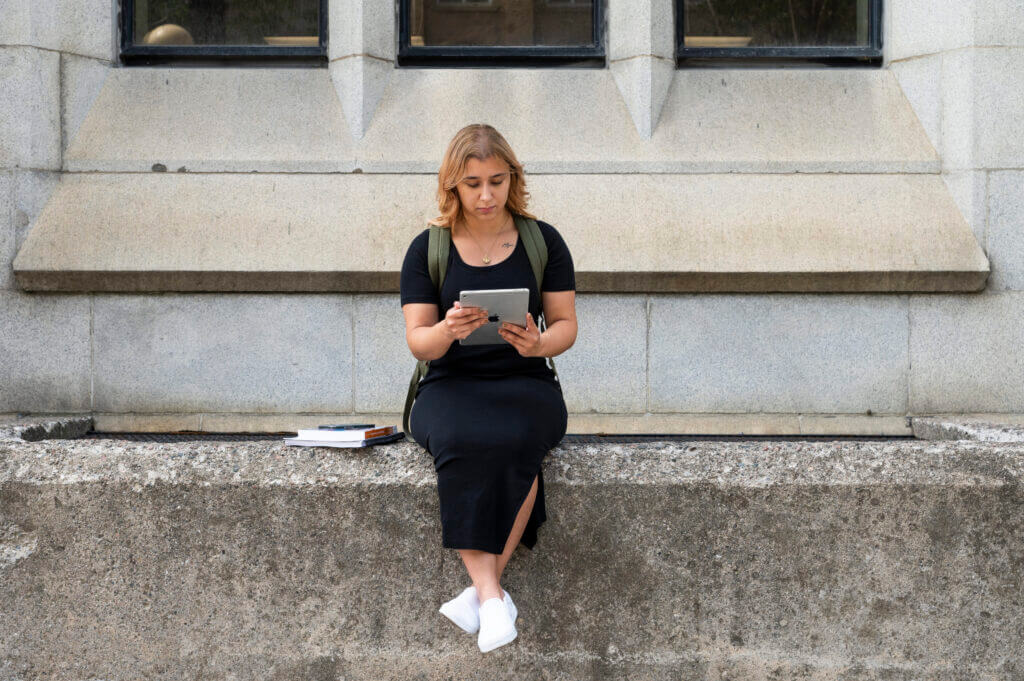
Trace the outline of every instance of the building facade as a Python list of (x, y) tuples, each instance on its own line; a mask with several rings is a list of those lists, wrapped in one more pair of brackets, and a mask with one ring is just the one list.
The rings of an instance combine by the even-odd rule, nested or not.
[(1024, 407), (1024, 7), (1008, 0), (850, 2), (835, 16), (802, 2), (800, 20), (767, 14), (742, 25), (732, 4), (642, 0), (500, 2), (325, 0), (273, 35), (229, 37), (224, 25), (255, 26), (261, 19), (235, 17), (221, 1), (216, 18), (170, 29), (171, 4), (106, 0), (0, 1), (0, 413), (91, 413), (99, 430), (292, 430), (339, 417), (398, 423), (413, 365), (398, 299), (398, 274), (406, 246), (435, 214), (436, 171), (449, 138), (466, 123), (487, 122), (504, 134), (525, 166), (531, 211), (558, 228), (574, 253), (579, 339), (556, 363), (570, 413), (569, 432), (907, 434), (909, 414), (980, 414), (1016, 421)]

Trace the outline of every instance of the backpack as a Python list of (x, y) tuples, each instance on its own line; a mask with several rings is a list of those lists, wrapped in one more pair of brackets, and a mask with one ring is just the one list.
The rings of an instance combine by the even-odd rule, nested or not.
[[(526, 251), (536, 279), (538, 292), (540, 295), (544, 271), (547, 265), (548, 253), (546, 243), (536, 221), (519, 215), (513, 215), (515, 224)], [(445, 279), (451, 243), (451, 230), (430, 224), (428, 239), (428, 270), (432, 281), (440, 294)], [(418, 360), (408, 390), (403, 415), (403, 428), (407, 436), (415, 441), (409, 429), (409, 419), (420, 381), (427, 374), (429, 367), (429, 360)], [(538, 325), (540, 332), (546, 331), (546, 321), (542, 311)], [(545, 358), (554, 373), (557, 381), (557, 372), (552, 358)]]

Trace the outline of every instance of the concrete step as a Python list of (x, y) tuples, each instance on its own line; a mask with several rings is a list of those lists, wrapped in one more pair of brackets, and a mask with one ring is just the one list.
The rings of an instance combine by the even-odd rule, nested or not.
[(139, 679), (607, 679), (1018, 680), (1024, 678), (1024, 492), (1024, 443), (959, 440), (831, 441), (717, 441), (559, 446), (544, 461), (548, 519), (533, 552), (520, 545), (502, 580), (519, 608), (518, 639), (486, 655), (436, 609), (469, 583), (457, 553), (441, 547), (435, 475), (429, 455), (412, 442), (359, 450), (291, 448), (267, 441), (160, 443), (81, 439), (25, 441), (9, 427), (0, 436), (0, 679)]

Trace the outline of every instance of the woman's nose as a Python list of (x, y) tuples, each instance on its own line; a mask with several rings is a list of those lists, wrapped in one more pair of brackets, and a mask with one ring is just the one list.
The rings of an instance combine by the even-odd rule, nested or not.
[(486, 199), (490, 197), (491, 193), (489, 189), (489, 185), (485, 183), (483, 186), (481, 197), (482, 198)]

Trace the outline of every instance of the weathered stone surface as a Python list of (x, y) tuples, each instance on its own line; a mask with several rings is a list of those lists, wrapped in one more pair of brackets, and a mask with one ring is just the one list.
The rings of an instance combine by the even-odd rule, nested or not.
[(0, 411), (48, 412), (83, 411), (91, 409), (90, 304), (89, 297), (82, 295), (53, 295), (31, 296), (20, 292), (0, 290)]
[(69, 54), (64, 54), (61, 60), (61, 93), (62, 101), (61, 116), (63, 153), (75, 137), (82, 122), (94, 103), (106, 78), (113, 71), (108, 63), (94, 59), (84, 58)]
[(647, 412), (647, 384), (648, 297), (640, 295), (609, 295), (581, 294), (576, 297), (577, 324), (578, 330), (576, 342), (565, 352), (554, 359), (570, 418), (575, 414), (603, 413), (634, 414)]
[(961, 48), (972, 44), (975, 2), (934, 3), (923, 0), (893, 0), (884, 6), (883, 14), (886, 30), (883, 41), (886, 58), (890, 61)]
[[(988, 278), (988, 261), (939, 175), (735, 174), (687, 175), (543, 175), (530, 178), (531, 212), (558, 228), (573, 253), (578, 290), (589, 292), (714, 292), (979, 290)], [(17, 285), (32, 290), (159, 291), (306, 291), (397, 292), (401, 262), (409, 243), (435, 214), (428, 199), (436, 188), (436, 177), (351, 174), (127, 174), (85, 173), (64, 175), (13, 263)]]
[(1018, 113), (1024, 106), (1024, 50), (1018, 48), (990, 47), (985, 49), (958, 50), (943, 55), (942, 68), (943, 108), (942, 115), (943, 169), (1018, 168), (1024, 165), (1024, 120)]
[(218, 408), (227, 411), (297, 412), (346, 411), (351, 409), (352, 344), (351, 301), (347, 296), (265, 296), (216, 294), (199, 296), (96, 296), (93, 325), (95, 404), (96, 411), (123, 412), (205, 411)]
[(1024, 442), (1024, 424), (1000, 423), (979, 419), (963, 419), (916, 417), (911, 419), (913, 432), (916, 438), (930, 440), (969, 440), (991, 442)]
[(704, 442), (558, 446), (544, 461), (548, 517), (534, 551), (519, 549), (501, 579), (520, 609), (517, 641), (482, 659), (474, 641), (435, 612), (467, 583), (456, 553), (440, 549), (437, 497), (429, 455), (411, 442), (357, 450), (289, 448), (274, 442), (139, 443), (92, 440), (17, 442), (8, 436), (0, 442), (0, 538), (8, 560), (0, 568), (0, 613), (13, 627), (0, 628), (0, 671), (17, 679), (242, 678), (448, 679), (472, 672), (492, 679), (578, 678), (887, 680), (1013, 679), (1019, 673), (1024, 537), (1024, 445), (981, 442)]
[(108, 62), (114, 58), (115, 36), (115, 16), (117, 4), (102, 0), (0, 0), (0, 44), (23, 45), (44, 48), (48, 51), (84, 55)]
[(353, 401), (355, 412), (400, 412), (404, 407), (409, 384), (416, 362), (406, 342), (404, 317), (402, 313), (398, 296), (392, 295), (353, 295), (353, 323), (352, 327), (354, 350), (353, 375)]
[(992, 270), (990, 281), (992, 289), (1024, 291), (1024, 172), (1020, 171), (989, 172), (989, 187), (987, 248)]
[(0, 168), (58, 169), (61, 163), (60, 126), (59, 53), (28, 47), (12, 47), (0, 46), (0, 81), (3, 93), (0, 97)]
[(158, 163), (168, 172), (205, 171), (323, 172), (350, 171), (354, 166), (352, 147), (340, 104), (326, 69), (266, 68), (178, 68), (126, 68), (110, 70), (65, 154), (65, 167), (73, 172), (93, 170), (151, 172)]
[[(935, 173), (941, 162), (892, 72), (866, 69), (763, 69), (651, 71), (650, 100), (665, 99), (650, 138), (640, 136), (610, 69), (572, 69), (390, 68), (386, 60), (358, 57), (381, 64), (336, 70), (343, 60), (333, 62), (332, 69), (233, 69), (160, 67), (112, 70), (67, 152), (67, 169), (148, 172), (155, 163), (209, 172), (341, 172), (435, 173), (451, 135), (465, 124), (484, 121), (501, 131), (531, 173), (713, 173), (718, 172)], [(345, 118), (356, 118), (365, 136), (354, 140)], [(346, 107), (342, 107), (331, 77), (336, 80)]]
[(17, 252), (15, 231), (13, 221), (14, 187), (15, 183), (13, 172), (0, 172), (0, 267), (0, 289), (14, 288), (15, 281), (13, 275), (12, 262)]
[(906, 298), (873, 296), (754, 296), (732, 295), (724, 296), (652, 296), (650, 341), (650, 410), (658, 412), (829, 412), (905, 413), (909, 367)]
[(1024, 292), (1002, 292), (970, 296), (910, 295), (910, 355), (909, 412), (918, 414), (982, 412), (1024, 413), (1024, 365), (1020, 351), (1024, 344)]

